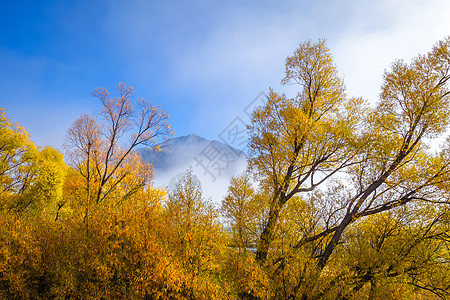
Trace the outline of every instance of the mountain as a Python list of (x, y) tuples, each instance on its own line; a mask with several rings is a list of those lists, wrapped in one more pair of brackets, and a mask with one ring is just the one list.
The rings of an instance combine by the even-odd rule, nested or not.
[(155, 186), (166, 186), (169, 190), (174, 187), (176, 182), (183, 176), (188, 168), (192, 168), (194, 174), (198, 177), (201, 182), (204, 195), (211, 198), (215, 203), (220, 203), (226, 193), (230, 178), (244, 171), (246, 167), (247, 158), (245, 153), (224, 143), (214, 140), (209, 140), (194, 134), (170, 139), (159, 144), (159, 151), (151, 148), (140, 148), (138, 151), (144, 160), (153, 164), (155, 173)]

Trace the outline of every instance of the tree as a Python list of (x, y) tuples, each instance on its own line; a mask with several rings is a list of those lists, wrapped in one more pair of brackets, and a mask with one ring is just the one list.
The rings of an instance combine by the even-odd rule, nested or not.
[(266, 208), (263, 201), (261, 201), (262, 195), (255, 193), (249, 173), (247, 172), (232, 178), (228, 189), (228, 193), (222, 202), (221, 211), (226, 223), (231, 231), (231, 235), (229, 239), (225, 273), (230, 280), (233, 287), (240, 299), (270, 299), (270, 290), (268, 284), (267, 276), (259, 265), (254, 261), (254, 252), (247, 248), (251, 248), (255, 247), (257, 238), (261, 231), (261, 225), (264, 224)]
[(348, 173), (352, 179), (355, 192), (347, 201), (346, 213), (334, 231), (333, 235), (318, 263), (319, 267), (324, 267), (347, 226), (352, 222), (362, 217), (390, 210), (413, 201), (438, 202), (450, 202), (442, 197), (450, 182), (450, 162), (448, 142), (440, 153), (434, 154), (426, 150), (429, 144), (427, 140), (436, 138), (446, 130), (449, 120), (450, 38), (438, 43), (427, 55), (415, 57), (410, 65), (400, 61), (394, 62), (390, 72), (385, 73), (380, 102), (375, 109), (369, 111), (365, 121), (365, 127), (360, 138), (364, 145), (363, 152), (358, 153), (359, 162), (348, 169)]
[[(168, 122), (168, 114), (157, 106), (153, 105), (146, 99), (134, 99), (134, 89), (120, 82), (116, 87), (118, 97), (112, 98), (106, 89), (99, 88), (92, 91), (92, 95), (99, 99), (103, 106), (100, 116), (103, 123), (100, 123), (89, 115), (83, 115), (77, 119), (67, 133), (66, 142), (72, 164), (80, 173), (86, 181), (85, 187), (87, 196), (88, 208), (90, 202), (99, 203), (104, 200), (124, 182), (131, 173), (141, 171), (138, 177), (142, 180), (135, 182), (135, 186), (128, 187), (128, 191), (132, 193), (139, 187), (144, 186), (151, 178), (151, 165), (143, 164), (137, 171), (134, 167), (134, 162), (140, 158), (132, 152), (138, 145), (155, 146), (157, 137), (166, 138), (173, 133)], [(124, 145), (121, 141), (125, 138), (129, 138), (129, 142)], [(130, 193), (125, 193), (124, 197)]]
[(175, 255), (177, 261), (179, 261), (181, 269), (185, 271), (184, 288), (177, 297), (184, 299), (206, 299), (213, 298), (217, 299), (222, 297), (221, 288), (221, 283), (216, 279), (220, 270), (220, 262), (225, 245), (220, 223), (218, 219), (218, 213), (210, 201), (203, 199), (200, 183), (196, 176), (192, 174), (192, 170), (188, 170), (186, 174), (176, 185), (175, 189), (169, 193), (169, 199), (167, 205), (167, 211), (168, 229), (165, 233), (165, 238), (169, 244), (169, 248)]
[(336, 254), (338, 262), (336, 265), (349, 273), (345, 288), (341, 288), (341, 295), (351, 295), (362, 298), (369, 296), (371, 298), (418, 298), (419, 294), (425, 298), (429, 298), (434, 295), (442, 299), (450, 295), (448, 256), (449, 254), (448, 247), (450, 240), (448, 234), (448, 211), (442, 210), (446, 205), (417, 205), (414, 209), (403, 207), (394, 211), (388, 211), (369, 216), (350, 226), (346, 235), (346, 242)]
[(266, 260), (270, 243), (282, 208), (294, 195), (312, 191), (332, 176), (353, 163), (352, 157), (358, 151), (354, 139), (354, 131), (359, 121), (362, 103), (361, 99), (349, 99), (345, 98), (344, 86), (333, 64), (331, 55), (323, 40), (316, 43), (308, 41), (300, 45), (292, 57), (286, 59), (286, 75), (282, 82), (284, 84), (298, 84), (301, 89), (295, 97), (291, 99), (271, 91), (266, 105), (253, 113), (250, 129), (251, 166), (260, 178), (262, 185), (270, 187), (269, 213), (268, 220), (260, 237), (256, 258), (260, 261)]
[(34, 162), (38, 152), (35, 146), (30, 140), (28, 133), (21, 127), (17, 124), (13, 124), (6, 116), (4, 108), (0, 108), (0, 199), (1, 201), (0, 208), (12, 209), (17, 203), (16, 199), (18, 194), (23, 194), (29, 187), (34, 174), (33, 169)]
[(48, 146), (41, 149), (37, 147), (30, 141), (28, 133), (17, 124), (12, 124), (5, 115), (5, 111), (0, 108), (0, 202), (0, 207), (10, 211), (15, 210), (16, 212), (33, 211), (33, 212), (45, 210), (54, 217), (58, 208), (62, 201), (62, 191), (67, 167), (60, 152)]
[(33, 144), (25, 130), (18, 125), (10, 122), (1, 108), (0, 119), (0, 239), (0, 298), (22, 299), (41, 298), (46, 293), (45, 288), (49, 278), (45, 272), (46, 268), (44, 254), (40, 245), (40, 235), (36, 233), (40, 231), (53, 232), (47, 225), (48, 223), (55, 224), (62, 201), (63, 188), (67, 167), (60, 152), (50, 147), (41, 149)]
[[(308, 200), (312, 207), (324, 207), (329, 213), (318, 217), (314, 231), (301, 236), (290, 246), (294, 249), (310, 248), (311, 243), (319, 243), (314, 246), (317, 266), (320, 270), (324, 269), (339, 243), (343, 243), (343, 233), (349, 225), (362, 218), (403, 207), (411, 208), (420, 203), (450, 203), (447, 196), (450, 179), (449, 141), (445, 142), (439, 152), (429, 151), (429, 144), (446, 130), (449, 120), (450, 37), (434, 45), (432, 52), (414, 58), (409, 65), (400, 60), (394, 62), (390, 71), (385, 72), (380, 101), (375, 108), (368, 107), (361, 99), (347, 99), (324, 41), (303, 43), (286, 62), (286, 76), (282, 83), (297, 83), (301, 88), (297, 96), (291, 99), (271, 91), (266, 105), (254, 112), (250, 128), (252, 157), (251, 164), (262, 185), (270, 187), (270, 205), (269, 218), (260, 237), (257, 254), (257, 258), (261, 263), (267, 260), (269, 246), (275, 235), (275, 229), (284, 205), (296, 195)], [(320, 192), (331, 188), (333, 182), (340, 182), (340, 188), (333, 194)]]
[(258, 197), (255, 193), (250, 180), (250, 174), (246, 173), (231, 179), (227, 195), (222, 202), (222, 213), (232, 232), (232, 245), (237, 248), (240, 252), (249, 247), (254, 247), (257, 235), (259, 234), (259, 227), (262, 216), (261, 215), (263, 211), (260, 201), (256, 201)]

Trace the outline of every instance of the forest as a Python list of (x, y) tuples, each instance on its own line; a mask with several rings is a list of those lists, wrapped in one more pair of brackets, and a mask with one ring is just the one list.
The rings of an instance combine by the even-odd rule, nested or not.
[(5, 109), (0, 109), (0, 299), (445, 299), (450, 298), (450, 140), (446, 135), (450, 119), (450, 41), (450, 37), (436, 43), (429, 53), (418, 55), (409, 62), (397, 60), (385, 71), (378, 102), (349, 97), (325, 40), (302, 42), (287, 60), (283, 85), (294, 85), (298, 92), (291, 98), (281, 91), (269, 90), (266, 105), (255, 109), (248, 127), (248, 171), (233, 178), (219, 208), (203, 197), (200, 182), (190, 170), (170, 191), (153, 187), (153, 166), (143, 161), (135, 150), (141, 146), (156, 147), (157, 141), (173, 135), (167, 111), (143, 98), (136, 98), (132, 87), (118, 83), (115, 96), (102, 87), (90, 92), (102, 105), (102, 112), (81, 115), (67, 131), (63, 153), (49, 146), (43, 147), (34, 144), (26, 130), (9, 118)]

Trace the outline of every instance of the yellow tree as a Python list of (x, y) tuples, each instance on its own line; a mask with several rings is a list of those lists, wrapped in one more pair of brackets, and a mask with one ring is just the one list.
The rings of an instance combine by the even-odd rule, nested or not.
[(260, 178), (262, 185), (268, 187), (270, 195), (268, 220), (263, 229), (258, 246), (257, 257), (258, 261), (266, 261), (269, 247), (281, 209), (293, 196), (299, 193), (309, 192), (313, 190), (339, 171), (350, 165), (357, 148), (354, 142), (354, 129), (358, 124), (362, 103), (361, 99), (346, 99), (344, 85), (338, 76), (329, 50), (324, 40), (315, 43), (308, 41), (301, 44), (291, 57), (286, 59), (286, 75), (282, 82), (284, 84), (297, 84), (301, 89), (293, 99), (271, 91), (266, 105), (253, 113), (250, 129), (251, 165)]
[(4, 108), (0, 108), (0, 202), (0, 208), (12, 209), (18, 202), (11, 202), (18, 195), (24, 193), (30, 185), (34, 174), (34, 162), (37, 155), (37, 150), (33, 143), (30, 141), (28, 133), (21, 127), (17, 124), (13, 124), (6, 116)]
[(41, 150), (30, 141), (27, 133), (19, 125), (11, 123), (2, 110), (0, 117), (0, 188), (0, 262), (0, 298), (18, 298), (23, 299), (40, 297), (44, 294), (42, 290), (51, 279), (45, 274), (46, 266), (45, 251), (41, 248), (42, 238), (41, 232), (45, 231), (51, 234), (53, 229), (49, 224), (54, 225), (62, 205), (63, 186), (67, 169), (61, 153), (50, 147), (46, 147)]
[(33, 209), (45, 214), (53, 219), (57, 219), (57, 214), (64, 204), (63, 197), (63, 187), (67, 171), (67, 167), (63, 160), (63, 156), (59, 151), (47, 146), (38, 152), (34, 164), (34, 178), (27, 191), (25, 191), (22, 197), (23, 198), (22, 205), (30, 210)]
[[(258, 261), (265, 261), (283, 206), (296, 195), (302, 196), (317, 211), (321, 207), (329, 213), (319, 215), (313, 230), (301, 235), (290, 245), (294, 249), (310, 249), (314, 242), (314, 256), (319, 270), (324, 269), (337, 246), (342, 240), (345, 229), (359, 219), (403, 206), (409, 208), (421, 202), (449, 204), (448, 193), (450, 169), (449, 142), (445, 142), (440, 151), (434, 152), (429, 149), (430, 142), (441, 136), (447, 128), (449, 118), (450, 38), (436, 44), (428, 54), (415, 57), (410, 64), (400, 61), (394, 62), (390, 70), (385, 73), (380, 102), (373, 108), (366, 107), (360, 99), (346, 100), (341, 81), (337, 78), (330, 54), (323, 41), (316, 43), (307, 42), (300, 45), (292, 57), (287, 58), (285, 83), (292, 82), (299, 84), (301, 88), (297, 96), (292, 99), (271, 92), (266, 106), (255, 111), (250, 128), (252, 153), (251, 164), (263, 185), (270, 188), (270, 208), (269, 217), (260, 238), (257, 255)], [(341, 182), (333, 193), (316, 192), (318, 188), (333, 191), (332, 177)]]
[(48, 146), (42, 149), (37, 148), (30, 140), (26, 131), (17, 124), (12, 124), (6, 116), (4, 110), (0, 109), (0, 195), (1, 203), (0, 208), (5, 208), (9, 211), (14, 210), (19, 212), (27, 210), (30, 211), (42, 210), (45, 208), (51, 208), (53, 213), (57, 212), (58, 206), (62, 201), (62, 192), (66, 171), (66, 166), (63, 160), (63, 155), (56, 150)]
[(232, 178), (228, 189), (228, 193), (222, 202), (222, 213), (232, 232), (232, 245), (236, 247), (240, 252), (249, 247), (254, 247), (254, 243), (259, 232), (259, 223), (261, 219), (262, 207), (261, 209), (260, 204), (255, 199), (257, 197), (251, 183), (248, 172)]
[(348, 169), (348, 173), (352, 180), (355, 192), (347, 199), (345, 215), (333, 230), (333, 235), (318, 262), (319, 267), (323, 268), (340, 239), (345, 228), (356, 219), (396, 208), (415, 201), (439, 202), (448, 200), (443, 197), (450, 182), (450, 162), (448, 142), (440, 153), (434, 154), (426, 149), (428, 141), (438, 137), (446, 130), (449, 119), (450, 39), (448, 38), (435, 45), (430, 53), (416, 57), (410, 64), (399, 61), (394, 62), (390, 71), (385, 73), (380, 100), (376, 108), (369, 111), (360, 141), (365, 144), (364, 151), (357, 155), (359, 162)]
[(211, 202), (203, 198), (200, 183), (196, 176), (192, 174), (192, 170), (188, 170), (185, 176), (176, 184), (176, 188), (170, 192), (167, 207), (168, 230), (164, 233), (169, 248), (185, 273), (184, 278), (184, 287), (180, 292), (177, 298), (184, 299), (198, 299), (221, 298), (222, 294), (222, 289), (221, 284), (218, 280), (220, 268), (220, 263), (224, 245), (224, 238), (218, 218), (218, 212), (213, 206)]
[(262, 299), (266, 299), (270, 298), (270, 294), (267, 277), (254, 259), (254, 252), (247, 248), (253, 248), (261, 231), (261, 227), (265, 220), (267, 208), (265, 204), (261, 199), (264, 196), (255, 192), (249, 172), (246, 172), (231, 179), (227, 194), (222, 203), (221, 212), (231, 232), (228, 250), (225, 273), (231, 282), (236, 293), (241, 299), (251, 298)]
[[(153, 175), (152, 165), (144, 162), (135, 150), (139, 145), (155, 146), (157, 138), (165, 138), (172, 133), (168, 120), (167, 113), (147, 100), (135, 98), (133, 88), (119, 83), (116, 88), (118, 96), (113, 98), (104, 88), (95, 89), (91, 94), (99, 99), (103, 107), (102, 111), (95, 117), (84, 114), (77, 119), (67, 133), (66, 142), (70, 162), (78, 174), (69, 173), (66, 183), (64, 198), (71, 210), (60, 215), (73, 225), (67, 240), (73, 239), (80, 246), (71, 251), (73, 258), (72, 263), (75, 267), (62, 274), (70, 284), (63, 283), (57, 294), (67, 295), (77, 295), (82, 298), (87, 297), (123, 297), (130, 288), (136, 294), (151, 293), (151, 283), (144, 283), (152, 275), (142, 271), (140, 266), (158, 262), (153, 253), (160, 251), (152, 236), (148, 245), (141, 245), (147, 237), (133, 234), (143, 230), (139, 224), (147, 224), (150, 215), (136, 223), (135, 214), (148, 213), (151, 202), (160, 197), (159, 193), (153, 190), (150, 185)], [(82, 216), (77, 218), (80, 208)], [(143, 234), (147, 236), (148, 230), (144, 230)], [(134, 277), (139, 272), (142, 276)]]
[(345, 287), (340, 287), (339, 294), (348, 296), (378, 298), (421, 298), (430, 298), (434, 295), (442, 299), (450, 296), (450, 270), (448, 263), (450, 253), (448, 249), (450, 241), (447, 205), (423, 204), (411, 209), (403, 207), (394, 211), (389, 211), (367, 217), (351, 226), (347, 231), (345, 245), (336, 253), (337, 259), (333, 268), (350, 271)]

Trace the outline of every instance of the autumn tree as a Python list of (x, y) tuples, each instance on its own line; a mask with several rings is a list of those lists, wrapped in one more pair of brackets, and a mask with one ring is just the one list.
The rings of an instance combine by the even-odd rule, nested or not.
[(222, 290), (221, 283), (216, 280), (220, 270), (220, 260), (225, 246), (221, 225), (218, 219), (218, 212), (214, 207), (211, 202), (203, 198), (200, 182), (190, 169), (177, 183), (175, 189), (169, 193), (169, 198), (167, 204), (167, 213), (168, 227), (165, 234), (170, 250), (186, 274), (179, 280), (184, 280), (184, 289), (179, 292), (178, 299), (193, 299), (226, 298)]
[(62, 201), (62, 193), (67, 167), (63, 160), (63, 155), (58, 151), (48, 146), (40, 149), (31, 142), (28, 133), (17, 124), (12, 123), (5, 115), (5, 111), (1, 109), (0, 120), (0, 209), (5, 209), (11, 211), (21, 212), (26, 211), (33, 212), (45, 209), (55, 216), (57, 210)]
[(266, 261), (269, 247), (281, 209), (292, 197), (300, 193), (309, 192), (328, 180), (330, 177), (353, 163), (353, 155), (358, 151), (354, 141), (354, 129), (358, 124), (362, 101), (358, 99), (346, 99), (343, 82), (338, 76), (330, 53), (323, 40), (316, 43), (309, 41), (301, 44), (292, 57), (286, 59), (286, 75), (282, 82), (284, 84), (297, 84), (301, 89), (294, 98), (289, 98), (285, 95), (280, 95), (273, 91), (269, 94), (267, 104), (253, 113), (250, 129), (250, 146), (251, 156), (250, 163), (263, 185), (270, 187), (269, 213), (268, 220), (260, 237), (257, 254), (258, 261)]
[(444, 299), (450, 295), (449, 268), (448, 264), (449, 254), (448, 247), (450, 242), (449, 235), (448, 211), (444, 205), (418, 205), (412, 209), (403, 207), (394, 211), (388, 211), (372, 215), (357, 222), (347, 230), (346, 238), (347, 242), (337, 254), (341, 271), (346, 270), (350, 271), (345, 288), (341, 288), (341, 295), (353, 295), (361, 297), (369, 296), (371, 298), (417, 298), (422, 295), (423, 299), (434, 297)]
[(40, 246), (42, 241), (41, 236), (38, 232), (53, 233), (53, 227), (46, 224), (54, 225), (63, 202), (63, 188), (66, 175), (67, 167), (60, 152), (48, 146), (41, 149), (33, 144), (25, 130), (8, 119), (2, 108), (0, 118), (0, 221), (0, 298), (11, 299), (26, 299), (41, 298), (45, 293), (50, 276), (46, 276), (46, 271), (44, 252)]
[(4, 109), (0, 107), (0, 202), (0, 208), (5, 208), (9, 210), (18, 205), (17, 200), (18, 195), (22, 194), (28, 189), (31, 184), (32, 179), (34, 175), (34, 162), (38, 152), (35, 146), (30, 140), (28, 133), (21, 127), (17, 124), (11, 122), (7, 116)]
[(230, 281), (237, 296), (241, 299), (251, 298), (262, 299), (269, 299), (271, 295), (267, 276), (259, 265), (255, 262), (254, 257), (253, 250), (256, 245), (257, 238), (261, 231), (261, 227), (265, 220), (267, 208), (264, 201), (260, 201), (264, 196), (256, 192), (253, 186), (250, 173), (246, 172), (238, 176), (231, 178), (230, 185), (227, 193), (222, 202), (221, 212), (229, 231), (228, 252), (224, 272)]
[(435, 154), (427, 150), (431, 140), (438, 138), (447, 128), (449, 116), (450, 42), (449, 38), (434, 45), (430, 53), (416, 57), (410, 64), (399, 61), (394, 62), (390, 71), (385, 72), (380, 101), (376, 107), (368, 111), (360, 139), (364, 146), (363, 151), (356, 156), (358, 161), (348, 171), (353, 183), (354, 192), (347, 200), (345, 214), (333, 231), (333, 237), (328, 243), (318, 263), (319, 267), (324, 267), (347, 226), (352, 222), (362, 217), (375, 214), (414, 202), (448, 202), (445, 196), (449, 181), (450, 167), (448, 141), (443, 147), (441, 151)]
[(263, 208), (260, 201), (257, 201), (258, 196), (255, 192), (250, 179), (250, 174), (246, 173), (232, 178), (228, 189), (228, 193), (222, 202), (222, 214), (231, 230), (232, 236), (232, 245), (236, 247), (240, 251), (244, 250), (249, 247), (254, 247), (256, 239), (259, 233), (259, 224), (262, 218)]
[[(132, 165), (140, 158), (132, 151), (141, 144), (151, 147), (155, 146), (157, 137), (166, 138), (173, 133), (168, 122), (168, 114), (158, 106), (152, 104), (146, 99), (134, 99), (134, 89), (121, 83), (116, 86), (118, 96), (113, 98), (105, 88), (99, 88), (92, 91), (92, 95), (101, 101), (103, 108), (98, 119), (85, 114), (78, 118), (67, 132), (66, 145), (70, 151), (69, 154), (73, 165), (85, 179), (85, 186), (88, 202), (92, 199), (94, 203), (100, 203), (121, 185), (132, 172), (137, 171)], [(144, 164), (139, 176), (140, 182), (135, 181), (135, 186), (129, 186), (128, 191), (123, 197), (135, 191), (137, 186), (144, 186), (151, 177), (151, 165)], [(128, 139), (128, 143), (123, 143), (122, 139)]]
[(261, 262), (266, 262), (270, 246), (276, 236), (276, 230), (287, 203), (298, 196), (305, 201), (310, 212), (322, 211), (327, 213), (315, 213), (312, 224), (305, 227), (289, 245), (294, 251), (313, 250), (310, 255), (315, 259), (319, 274), (328, 264), (330, 258), (340, 243), (345, 243), (344, 232), (353, 223), (363, 218), (404, 207), (410, 209), (421, 203), (438, 204), (450, 204), (447, 196), (450, 177), (449, 142), (445, 142), (437, 151), (429, 149), (433, 140), (440, 138), (447, 128), (449, 117), (450, 38), (436, 44), (428, 54), (418, 56), (409, 64), (399, 60), (394, 62), (390, 70), (385, 72), (379, 104), (372, 108), (359, 99), (347, 99), (342, 82), (339, 78), (330, 53), (324, 41), (302, 43), (292, 56), (286, 60), (286, 77), (281, 82), (298, 84), (301, 89), (293, 99), (271, 91), (266, 105), (254, 112), (250, 129), (251, 165), (262, 186), (270, 189), (269, 216), (259, 240), (257, 258)]

